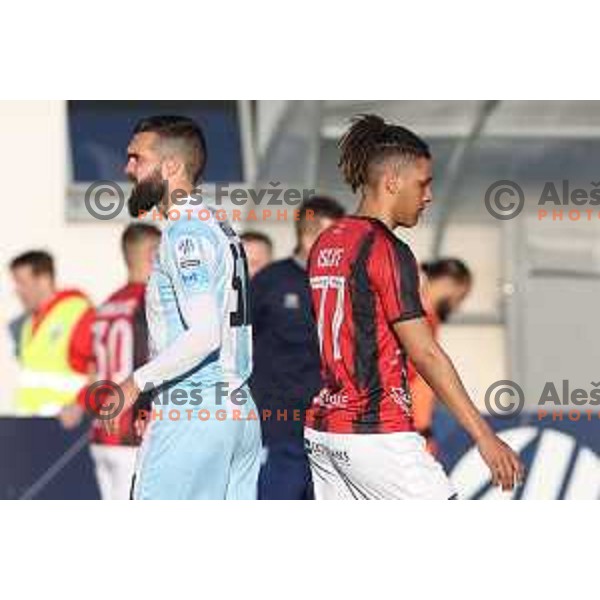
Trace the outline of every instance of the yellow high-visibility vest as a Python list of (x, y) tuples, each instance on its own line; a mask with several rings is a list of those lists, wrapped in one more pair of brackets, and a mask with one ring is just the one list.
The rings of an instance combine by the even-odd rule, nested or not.
[(54, 416), (65, 406), (74, 403), (80, 389), (86, 384), (87, 376), (74, 370), (69, 363), (69, 350), (73, 331), (80, 319), (91, 306), (87, 298), (79, 294), (67, 295), (51, 307), (34, 332), (32, 326), (33, 321), (31, 315), (22, 327), (19, 357), (20, 366), (19, 383), (16, 400), (16, 407), (19, 414), (25, 416)]

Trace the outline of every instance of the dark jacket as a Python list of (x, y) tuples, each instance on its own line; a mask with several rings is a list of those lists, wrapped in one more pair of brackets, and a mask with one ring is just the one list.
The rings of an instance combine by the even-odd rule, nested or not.
[[(266, 445), (275, 441), (302, 440), (304, 411), (321, 386), (319, 348), (315, 321), (313, 315), (308, 279), (306, 269), (298, 259), (290, 258), (273, 263), (258, 273), (251, 282), (252, 321), (254, 334), (254, 368), (250, 383), (254, 398), (263, 416), (262, 420), (263, 438)], [(264, 418), (264, 409), (271, 410), (271, 418)], [(277, 412), (286, 409), (287, 413)]]

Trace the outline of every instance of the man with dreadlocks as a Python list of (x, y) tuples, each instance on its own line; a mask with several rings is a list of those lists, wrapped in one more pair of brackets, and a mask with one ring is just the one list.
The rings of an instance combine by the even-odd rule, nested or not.
[(340, 219), (320, 236), (310, 252), (309, 270), (312, 298), (318, 326), (324, 386), (307, 413), (305, 435), (317, 499), (366, 498), (450, 498), (456, 496), (442, 468), (425, 449), (425, 441), (414, 429), (407, 379), (407, 357), (475, 442), (492, 475), (492, 482), (507, 491), (523, 478), (523, 468), (517, 455), (495, 435), (469, 398), (452, 363), (433, 338), (420, 301), (417, 263), (409, 247), (391, 233), (398, 226), (413, 227), (432, 198), (432, 159), (427, 144), (410, 131), (372, 115), (358, 116), (340, 142), (340, 168), (347, 183), (362, 195), (357, 214)]

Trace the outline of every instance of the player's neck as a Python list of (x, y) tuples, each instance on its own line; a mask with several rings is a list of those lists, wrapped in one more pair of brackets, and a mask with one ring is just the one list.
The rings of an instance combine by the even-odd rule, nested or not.
[[(178, 208), (181, 206), (184, 192), (188, 198), (195, 186), (193, 184), (187, 181), (170, 181), (166, 192), (160, 203), (161, 211), (165, 216), (171, 208)], [(176, 205), (173, 201), (174, 197), (178, 201)]]
[(391, 230), (394, 230), (397, 226), (397, 224), (392, 216), (391, 211), (385, 210), (377, 201), (365, 195), (361, 200), (355, 215), (378, 219)]

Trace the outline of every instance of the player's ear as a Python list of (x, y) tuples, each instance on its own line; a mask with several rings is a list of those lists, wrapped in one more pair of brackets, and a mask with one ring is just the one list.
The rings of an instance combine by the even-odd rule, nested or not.
[(397, 169), (394, 168), (389, 164), (384, 167), (382, 175), (382, 184), (386, 193), (393, 196), (397, 195), (402, 183), (400, 175)]
[(168, 180), (176, 178), (184, 173), (184, 165), (182, 160), (178, 160), (176, 156), (171, 155), (166, 158), (162, 163), (161, 168), (163, 179)]

